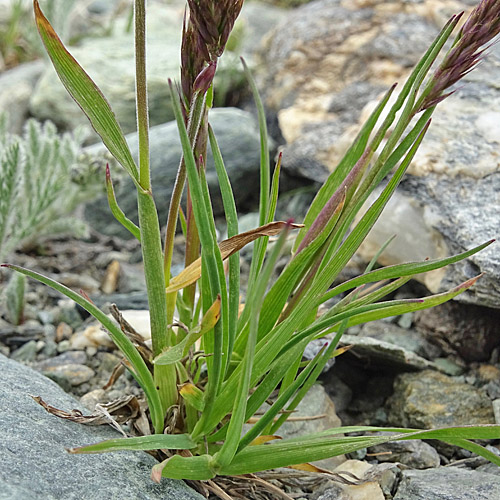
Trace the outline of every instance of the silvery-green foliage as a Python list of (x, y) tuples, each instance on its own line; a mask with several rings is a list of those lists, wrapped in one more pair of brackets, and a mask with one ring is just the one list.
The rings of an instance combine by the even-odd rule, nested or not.
[(94, 190), (95, 178), (92, 182), (87, 174), (88, 168), (78, 164), (81, 159), (81, 145), (84, 139), (83, 130), (70, 134), (58, 135), (55, 127), (50, 121), (43, 124), (31, 119), (26, 123), (23, 136), (19, 137), (8, 132), (6, 115), (0, 117), (0, 259), (24, 243), (35, 240), (42, 235), (68, 232), (76, 236), (84, 236), (86, 232), (85, 223), (69, 216), (81, 201), (88, 198)]
[(17, 273), (13, 273), (5, 290), (5, 302), (9, 321), (14, 325), (18, 325), (22, 323), (24, 314), (25, 296), (25, 288), (26, 278), (24, 275)]

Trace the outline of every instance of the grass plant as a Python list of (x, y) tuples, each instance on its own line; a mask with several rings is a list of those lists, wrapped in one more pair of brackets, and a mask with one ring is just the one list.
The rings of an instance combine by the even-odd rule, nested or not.
[[(169, 82), (183, 152), (170, 205), (165, 241), (162, 245), (154, 191), (150, 181), (146, 60), (146, 0), (135, 0), (136, 93), (140, 162), (135, 163), (113, 111), (96, 85), (66, 49), (40, 8), (38, 0), (33, 0), (39, 33), (61, 81), (82, 109), (112, 155), (131, 177), (137, 189), (139, 225), (135, 227), (117, 205), (108, 168), (106, 174), (110, 203), (117, 217), (141, 242), (149, 301), (152, 341), (151, 351), (143, 348), (87, 298), (40, 274), (9, 264), (3, 265), (48, 285), (72, 299), (101, 322), (125, 357), (125, 365), (144, 391), (149, 407), (152, 434), (113, 440), (69, 450), (73, 453), (97, 453), (123, 449), (156, 451), (163, 460), (151, 471), (154, 481), (164, 477), (205, 481), (220, 475), (242, 475), (273, 468), (307, 463), (392, 440), (437, 439), (468, 449), (500, 465), (500, 458), (471, 440), (500, 438), (500, 426), (470, 426), (428, 430), (363, 427), (341, 427), (298, 438), (277, 440), (282, 425), (317, 378), (329, 359), (340, 354), (336, 347), (346, 327), (439, 305), (468, 290), (481, 276), (477, 276), (443, 293), (417, 299), (392, 300), (385, 298), (417, 274), (458, 262), (491, 245), (492, 240), (455, 256), (372, 269), (375, 259), (363, 274), (331, 288), (376, 221), (404, 175), (427, 132), (436, 107), (450, 92), (448, 88), (475, 67), (486, 47), (500, 31), (500, 0), (482, 0), (433, 74), (430, 70), (460, 21), (461, 14), (452, 17), (414, 68), (382, 123), (378, 123), (396, 87), (391, 87), (368, 119), (342, 161), (319, 190), (302, 224), (274, 220), (279, 185), (280, 159), (271, 174), (264, 111), (255, 84), (245, 65), (245, 70), (257, 104), (261, 134), (260, 228), (240, 234), (234, 199), (221, 152), (209, 123), (216, 66), (244, 0), (189, 0), (183, 30), (180, 85)], [(228, 225), (228, 240), (218, 243), (205, 171), (206, 146), (211, 145)], [(186, 238), (186, 268), (177, 277), (170, 276), (174, 238), (179, 219)], [(244, 304), (240, 304), (239, 249), (252, 242), (253, 254)], [(332, 335), (314, 359), (304, 364), (301, 357), (309, 341)], [(295, 240), (289, 263), (274, 281), (272, 273), (291, 235)], [(279, 394), (268, 410), (244, 433), (244, 426), (276, 389)], [(382, 193), (354, 224), (368, 196), (384, 181)], [(343, 298), (325, 312), (320, 306), (343, 293)], [(183, 190), (188, 189), (187, 205), (180, 209)], [(390, 431), (394, 435), (371, 435), (370, 431)], [(368, 435), (348, 435), (363, 430)], [(278, 236), (271, 246), (269, 236)]]

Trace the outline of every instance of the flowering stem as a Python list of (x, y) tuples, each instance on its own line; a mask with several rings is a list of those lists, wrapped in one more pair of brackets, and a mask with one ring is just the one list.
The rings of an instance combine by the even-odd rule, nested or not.
[[(159, 224), (157, 212), (151, 189), (149, 155), (148, 112), (146, 70), (146, 13), (145, 0), (135, 0), (135, 41), (136, 63), (136, 98), (139, 144), (140, 187), (138, 191), (138, 213), (141, 236), (141, 244), (148, 297), (153, 355), (157, 355), (168, 345), (167, 332), (167, 313), (165, 297), (165, 283), (162, 272), (162, 254)], [(177, 401), (177, 393), (175, 368), (167, 366), (157, 366), (154, 373), (155, 383), (160, 395), (164, 412)]]

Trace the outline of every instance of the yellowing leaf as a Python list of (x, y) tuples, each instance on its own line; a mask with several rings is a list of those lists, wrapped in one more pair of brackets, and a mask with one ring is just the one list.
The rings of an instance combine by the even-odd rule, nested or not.
[(179, 392), (183, 399), (197, 410), (202, 412), (204, 408), (204, 393), (197, 387), (193, 384), (189, 383), (185, 383), (182, 387)]
[[(261, 237), (266, 236), (273, 236), (278, 234), (285, 229), (288, 225), (293, 229), (303, 228), (302, 224), (289, 224), (283, 221), (277, 221), (259, 227), (234, 236), (220, 243), (219, 247), (223, 260), (225, 260), (248, 244)], [(172, 279), (169, 285), (166, 289), (166, 293), (171, 293), (182, 289), (197, 281), (201, 275), (201, 257), (186, 268), (177, 276)]]
[(270, 441), (279, 439), (283, 439), (279, 436), (275, 435), (262, 435), (253, 440), (250, 444), (250, 446), (263, 444)]
[(329, 471), (325, 469), (317, 467), (314, 465), (310, 463), (301, 463), (303, 464), (298, 464), (289, 466), (286, 468), (303, 471), (310, 472), (331, 474), (331, 471)]
[(202, 318), (200, 325), (193, 328), (183, 340), (177, 344), (165, 350), (156, 357), (153, 361), (154, 364), (161, 365), (167, 365), (175, 363), (179, 361), (188, 354), (190, 347), (205, 334), (214, 328), (214, 327), (220, 318), (221, 300), (220, 294), (218, 295), (215, 301)]
[[(192, 343), (197, 340), (203, 335), (214, 328), (216, 324), (220, 318), (221, 302), (221, 297), (222, 296), (218, 295), (215, 301), (202, 318), (199, 329), (199, 333), (196, 338)], [(187, 352), (184, 353), (187, 354)]]

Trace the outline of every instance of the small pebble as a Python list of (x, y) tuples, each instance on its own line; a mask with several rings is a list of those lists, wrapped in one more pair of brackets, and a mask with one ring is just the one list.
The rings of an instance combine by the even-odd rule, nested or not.
[(495, 399), (497, 400), (492, 401), (493, 410), (495, 419), (495, 423), (498, 425), (500, 425), (500, 399)]
[(76, 364), (67, 364), (65, 365), (56, 366), (45, 368), (42, 372), (44, 375), (54, 379), (61, 385), (60, 381), (67, 381), (71, 387), (78, 386), (88, 381), (95, 376), (95, 372), (90, 368), (84, 365)]
[(413, 323), (413, 313), (404, 313), (399, 317), (398, 321), (398, 325), (402, 328), (407, 329), (411, 328), (411, 327)]
[(96, 347), (90, 346), (86, 348), (85, 351), (88, 357), (91, 358), (95, 356), (97, 354), (98, 350)]
[(66, 339), (70, 339), (71, 336), (73, 332), (73, 329), (68, 324), (64, 322), (60, 322), (57, 327), (56, 330), (56, 342), (61, 342), (61, 341)]
[(102, 371), (111, 373), (116, 366), (116, 365), (120, 363), (120, 358), (111, 353), (105, 352), (100, 352), (96, 355), (99, 361), (99, 367)]
[(80, 351), (68, 351), (56, 356), (37, 363), (36, 368), (39, 370), (50, 369), (48, 368), (70, 364), (85, 364), (87, 360), (86, 352)]
[(45, 342), (45, 345), (42, 351), (44, 355), (48, 357), (52, 357), (56, 355), (58, 351), (57, 350), (57, 345), (54, 341), (50, 340), (49, 340)]
[(72, 349), (72, 347), (69, 340), (64, 340), (58, 343), (57, 348), (58, 352), (62, 353)]
[(38, 341), (32, 340), (22, 345), (12, 353), (11, 358), (19, 362), (31, 362), (35, 360), (37, 352), (37, 347)]
[(48, 324), (52, 324), (54, 321), (54, 316), (52, 312), (50, 311), (46, 311), (42, 310), (44, 311), (39, 311), (37, 314), (37, 318), (41, 323), (45, 325)]
[(479, 366), (478, 372), (478, 376), (482, 382), (487, 382), (496, 381), (500, 380), (500, 370), (497, 366), (486, 364), (484, 364)]
[(113, 348), (114, 345), (109, 336), (105, 331), (103, 331), (100, 325), (91, 325), (82, 332), (77, 332), (73, 334), (70, 340), (70, 343), (73, 349), (83, 349), (87, 347), (104, 347)]

